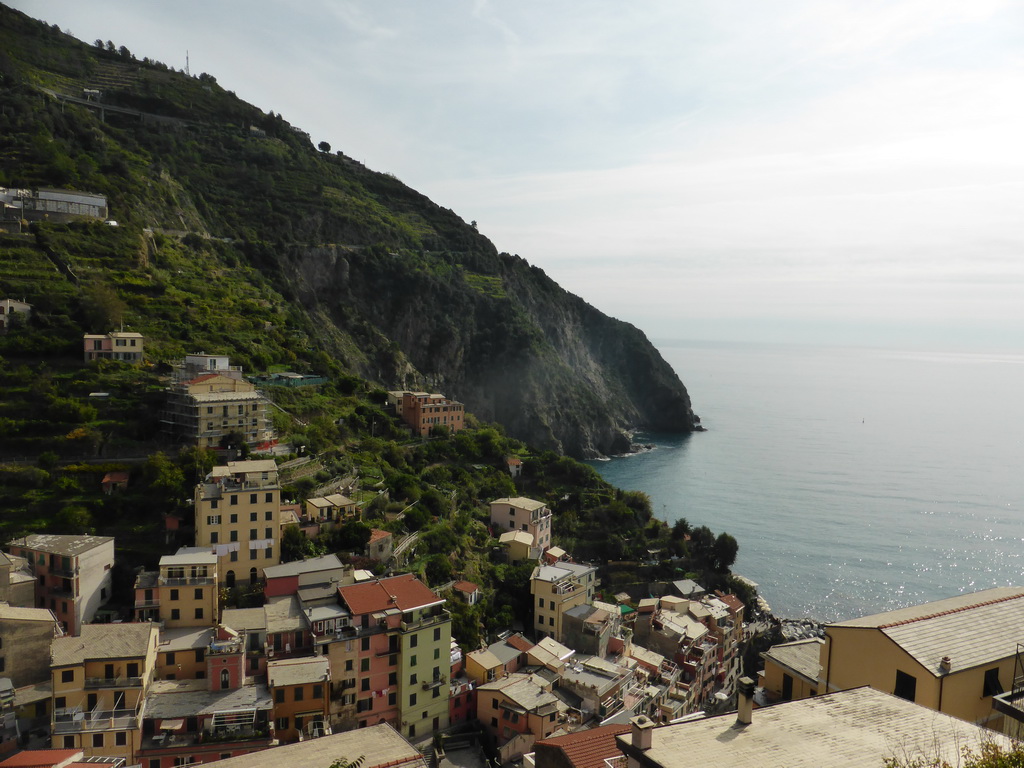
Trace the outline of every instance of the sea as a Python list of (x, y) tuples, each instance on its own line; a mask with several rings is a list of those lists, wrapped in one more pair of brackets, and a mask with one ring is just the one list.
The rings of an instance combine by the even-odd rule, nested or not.
[(636, 441), (654, 445), (652, 450), (591, 464), (615, 486), (649, 493), (655, 514), (670, 524), (680, 519), (733, 535), (741, 546), (733, 571), (754, 580), (776, 616), (831, 622), (998, 586), (1024, 584), (1024, 355), (681, 341), (660, 342), (656, 345), (681, 378), (707, 431), (686, 436), (637, 433)]

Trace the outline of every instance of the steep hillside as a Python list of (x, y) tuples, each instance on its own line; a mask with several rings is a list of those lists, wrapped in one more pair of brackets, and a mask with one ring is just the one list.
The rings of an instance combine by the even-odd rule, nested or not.
[(70, 268), (58, 293), (16, 271), (0, 270), (0, 290), (49, 309), (55, 347), (71, 348), (101, 296), (138, 330), (155, 339), (154, 356), (167, 358), (193, 347), (229, 353), (253, 369), (284, 362), (301, 368), (345, 370), (388, 387), (429, 388), (463, 400), (471, 412), (503, 423), (511, 434), (539, 446), (584, 457), (628, 449), (628, 430), (690, 431), (699, 427), (684, 386), (638, 329), (608, 317), (567, 292), (521, 258), (501, 253), (476, 229), (391, 176), (374, 172), (342, 154), (316, 151), (309, 138), (278, 115), (262, 112), (221, 88), (212, 75), (187, 76), (113, 46), (87, 45), (0, 5), (0, 187), (67, 187), (106, 194), (120, 227), (116, 235), (81, 227), (90, 236), (77, 244), (66, 232), (40, 232), (34, 240), (0, 246), (0, 262), (34, 250)]

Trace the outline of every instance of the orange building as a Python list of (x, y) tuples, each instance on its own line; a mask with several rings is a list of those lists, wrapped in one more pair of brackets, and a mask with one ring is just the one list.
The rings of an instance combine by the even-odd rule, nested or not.
[(396, 413), (413, 429), (414, 433), (422, 437), (428, 436), (434, 426), (447, 427), (449, 432), (453, 434), (464, 429), (465, 408), (462, 403), (449, 399), (441, 394), (432, 394), (424, 392), (404, 392), (390, 392), (390, 398), (396, 409)]

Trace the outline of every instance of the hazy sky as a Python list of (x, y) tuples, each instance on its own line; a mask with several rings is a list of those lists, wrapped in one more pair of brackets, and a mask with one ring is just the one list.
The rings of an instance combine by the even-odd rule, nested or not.
[(638, 325), (654, 337), (904, 344), (926, 341), (959, 347), (1024, 346), (1024, 3), (995, 0), (871, 0), (576, 2), (558, 0), (306, 1), (15, 0), (12, 5), (89, 41), (99, 37), (182, 69), (189, 50), (191, 73), (210, 72), (222, 86), (378, 170), (389, 172), (471, 221), (502, 250), (518, 253), (603, 310)]

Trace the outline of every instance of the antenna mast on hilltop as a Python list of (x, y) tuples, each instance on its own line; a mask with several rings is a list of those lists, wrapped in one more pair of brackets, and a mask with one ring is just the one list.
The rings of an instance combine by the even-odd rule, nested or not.
[(187, 49), (186, 54), (186, 69), (185, 71), (187, 76), (190, 76), (189, 61), (189, 52)]

